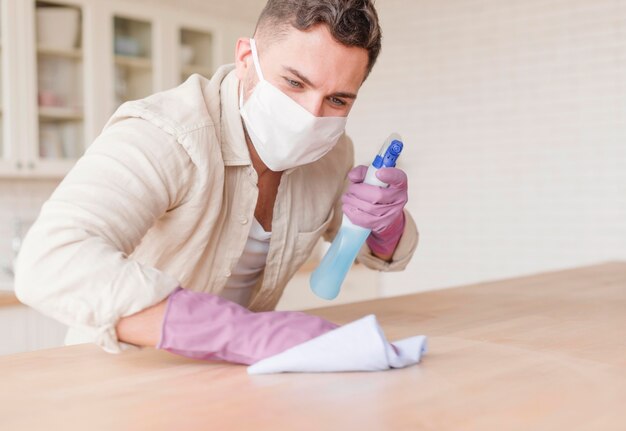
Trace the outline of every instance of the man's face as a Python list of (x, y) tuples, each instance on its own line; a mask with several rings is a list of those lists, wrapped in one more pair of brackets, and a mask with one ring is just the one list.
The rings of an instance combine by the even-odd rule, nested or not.
[[(325, 25), (317, 25), (306, 31), (300, 31), (291, 27), (286, 35), (276, 41), (261, 36), (256, 42), (261, 69), (265, 79), (297, 102), (314, 116), (347, 116), (352, 107), (359, 89), (365, 78), (368, 61), (368, 51), (359, 47), (348, 47), (335, 41)], [(237, 75), (244, 83), (244, 102), (248, 98), (258, 81), (251, 54), (249, 39), (243, 38), (237, 42), (236, 57)]]

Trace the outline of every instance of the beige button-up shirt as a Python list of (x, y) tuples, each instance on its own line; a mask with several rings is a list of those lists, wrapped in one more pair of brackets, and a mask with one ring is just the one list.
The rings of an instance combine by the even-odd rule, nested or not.
[[(109, 353), (137, 347), (117, 340), (115, 326), (119, 318), (138, 312), (163, 300), (179, 285), (194, 291), (220, 293), (243, 251), (254, 214), (258, 194), (257, 179), (245, 141), (238, 105), (238, 80), (231, 64), (220, 68), (210, 80), (195, 74), (178, 87), (121, 105), (99, 135), (45, 203), (38, 218), (26, 236), (17, 260), (15, 286), (18, 298), (35, 309), (69, 326), (68, 340), (94, 342)], [(346, 175), (355, 162), (351, 140), (345, 135), (328, 154), (314, 163), (286, 171), (281, 180), (274, 208), (271, 240), (264, 272), (253, 289), (248, 308), (255, 311), (273, 310), (287, 283), (308, 257), (320, 236), (332, 241), (341, 223), (341, 196), (347, 184)], [(380, 260), (364, 245), (357, 259), (372, 269), (387, 271), (404, 269), (416, 248), (418, 237), (414, 222), (406, 211), (406, 229), (390, 263)]]

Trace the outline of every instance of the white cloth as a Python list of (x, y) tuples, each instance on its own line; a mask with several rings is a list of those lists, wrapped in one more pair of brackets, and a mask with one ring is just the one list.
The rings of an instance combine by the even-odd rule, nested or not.
[(231, 275), (227, 280), (225, 287), (219, 294), (219, 296), (237, 303), (243, 306), (247, 305), (253, 288), (264, 268), (266, 264), (267, 257), (271, 235), (271, 232), (266, 232), (256, 218), (253, 218), (247, 241), (242, 254), (232, 271)]
[(422, 335), (403, 339), (390, 344), (386, 339), (383, 332), (374, 315), (368, 315), (278, 354), (255, 363), (247, 368), (249, 375), (288, 372), (333, 372), (356, 371), (378, 371), (393, 368), (401, 368), (418, 363), (422, 355), (426, 350), (426, 337)]

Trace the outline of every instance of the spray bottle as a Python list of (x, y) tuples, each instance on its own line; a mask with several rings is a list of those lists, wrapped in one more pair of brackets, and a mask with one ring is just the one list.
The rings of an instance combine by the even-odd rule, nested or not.
[[(317, 296), (329, 300), (334, 299), (338, 294), (342, 284), (359, 251), (372, 230), (354, 225), (344, 213), (340, 229), (327, 252), (318, 266), (311, 275), (310, 282), (311, 289)], [(403, 147), (402, 137), (395, 133), (389, 136), (369, 167), (365, 176), (364, 183), (387, 188), (389, 186), (377, 178), (375, 174), (377, 170), (383, 167), (394, 167)]]

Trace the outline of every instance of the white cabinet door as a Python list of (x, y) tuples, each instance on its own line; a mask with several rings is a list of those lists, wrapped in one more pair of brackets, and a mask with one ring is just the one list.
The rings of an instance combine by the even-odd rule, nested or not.
[(182, 83), (190, 76), (195, 73), (199, 74), (209, 79), (222, 62), (221, 53), (219, 49), (221, 45), (221, 34), (216, 25), (212, 25), (204, 20), (193, 19), (192, 17), (181, 17), (176, 24), (175, 45), (173, 54), (174, 62), (176, 66), (176, 75), (177, 83)]
[(98, 135), (109, 118), (121, 103), (177, 86), (195, 72), (209, 78), (220, 64), (233, 62), (236, 37), (252, 34), (253, 23), (217, 18), (204, 14), (187, 11), (173, 4), (156, 5), (115, 0), (0, 0), (0, 177), (43, 178), (62, 178)]
[(40, 176), (63, 176), (84, 152), (88, 136), (87, 129), (89, 112), (86, 108), (85, 95), (88, 90), (85, 79), (84, 36), (89, 29), (85, 24), (86, 16), (89, 12), (84, 2), (76, 0), (57, 1), (33, 1), (24, 2), (25, 24), (24, 36), (26, 62), (24, 66), (25, 76), (28, 81), (28, 94), (25, 98), (27, 121), (36, 127), (28, 127), (25, 150), (27, 172)]
[(18, 60), (23, 51), (22, 45), (23, 41), (19, 37), (21, 11), (20, 4), (14, 0), (0, 0), (0, 94), (0, 172), (6, 176), (18, 176), (23, 172), (24, 166), (22, 160), (20, 140), (20, 133), (23, 123), (23, 119), (20, 115), (21, 97), (24, 91), (24, 80), (19, 77), (20, 70)]
[(125, 13), (115, 12), (112, 21), (113, 30), (114, 84), (114, 107), (116, 108), (126, 101), (140, 99), (148, 96), (154, 92), (157, 86), (154, 60), (155, 54), (153, 45), (155, 28), (154, 23), (151, 19)]
[(59, 347), (63, 345), (67, 327), (60, 323), (41, 314), (29, 307), (22, 305), (0, 307), (0, 355), (18, 353), (48, 348)]
[(177, 85), (192, 72), (209, 76), (223, 59), (221, 55), (221, 39), (218, 21), (202, 15), (181, 11), (176, 6), (139, 4), (120, 1), (82, 0), (0, 0), (0, 177), (45, 178), (62, 178), (98, 135), (117, 107), (125, 101), (139, 99)]
[(0, 86), (2, 90), (2, 106), (1, 110), (2, 138), (0, 157), (0, 177), (49, 177), (60, 178), (67, 172), (84, 151), (86, 143), (92, 138), (94, 126), (93, 114), (84, 99), (91, 82), (85, 72), (84, 41), (88, 37), (89, 0), (42, 1), (32, 0), (1, 0), (2, 45)]

